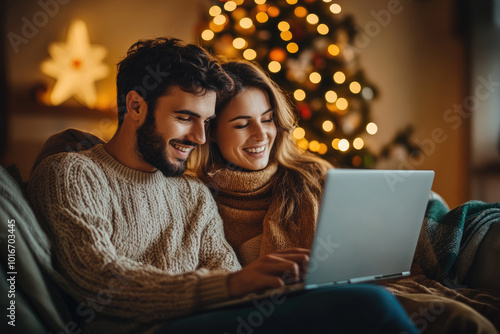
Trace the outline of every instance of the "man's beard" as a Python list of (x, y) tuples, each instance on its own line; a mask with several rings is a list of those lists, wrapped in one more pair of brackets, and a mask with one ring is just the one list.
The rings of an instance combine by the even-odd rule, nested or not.
[[(136, 133), (137, 135), (137, 148), (144, 161), (161, 171), (166, 177), (174, 177), (183, 174), (187, 168), (187, 159), (178, 159), (179, 164), (175, 164), (171, 163), (166, 155), (166, 143), (157, 131), (155, 121), (153, 117), (147, 117), (143, 125), (137, 129)], [(172, 141), (189, 145), (196, 146), (196, 143), (182, 141), (173, 139)]]

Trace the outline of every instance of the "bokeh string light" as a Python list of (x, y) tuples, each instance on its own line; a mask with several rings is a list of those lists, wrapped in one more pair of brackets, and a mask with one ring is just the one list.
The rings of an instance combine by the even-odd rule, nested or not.
[(301, 150), (315, 153), (339, 166), (350, 167), (373, 167), (375, 156), (369, 150), (365, 141), (377, 133), (378, 128), (371, 118), (369, 107), (371, 102), (376, 96), (376, 89), (366, 79), (358, 64), (358, 53), (353, 46), (356, 29), (352, 17), (343, 14), (341, 6), (334, 0), (233, 0), (231, 1), (213, 1), (204, 24), (200, 25), (199, 35), (201, 44), (223, 59), (244, 59), (258, 63), (285, 92), (289, 92), (291, 101), (295, 103), (299, 124), (292, 134)]

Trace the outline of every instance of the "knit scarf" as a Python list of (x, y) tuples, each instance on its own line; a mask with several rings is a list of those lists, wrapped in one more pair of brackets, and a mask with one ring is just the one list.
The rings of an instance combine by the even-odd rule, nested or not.
[(274, 182), (281, 182), (276, 179), (279, 170), (277, 164), (270, 164), (263, 170), (250, 172), (229, 170), (223, 167), (215, 168), (214, 171), (200, 177), (210, 188), (218, 205), (219, 211), (224, 223), (226, 238), (233, 248), (243, 266), (256, 260), (259, 256), (279, 250), (295, 247), (311, 248), (319, 205), (318, 200), (310, 191), (303, 194), (302, 203), (292, 221), (285, 225), (279, 212), (281, 198), (273, 193)]

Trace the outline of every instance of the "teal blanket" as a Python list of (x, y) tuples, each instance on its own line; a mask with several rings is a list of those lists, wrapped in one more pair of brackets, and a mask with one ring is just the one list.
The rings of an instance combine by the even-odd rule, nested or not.
[(438, 281), (450, 288), (464, 287), (463, 283), (473, 262), (479, 246), (482, 240), (492, 224), (500, 220), (500, 203), (486, 203), (478, 201), (471, 201), (450, 210), (444, 201), (437, 194), (432, 194), (428, 204), (413, 264), (419, 265), (427, 277)]

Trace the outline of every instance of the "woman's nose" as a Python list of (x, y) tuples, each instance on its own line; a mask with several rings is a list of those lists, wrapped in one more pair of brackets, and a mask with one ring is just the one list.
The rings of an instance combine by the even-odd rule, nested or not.
[(262, 126), (260, 125), (256, 125), (254, 128), (251, 138), (254, 140), (259, 141), (264, 141), (266, 138), (267, 137), (265, 132)]

